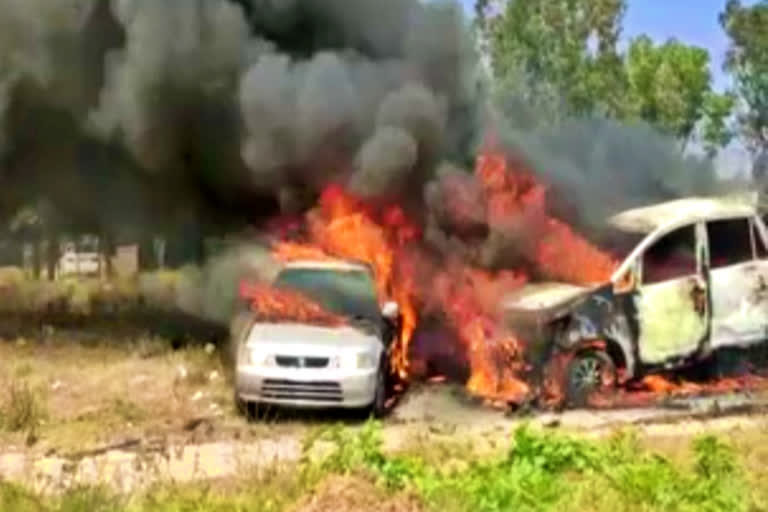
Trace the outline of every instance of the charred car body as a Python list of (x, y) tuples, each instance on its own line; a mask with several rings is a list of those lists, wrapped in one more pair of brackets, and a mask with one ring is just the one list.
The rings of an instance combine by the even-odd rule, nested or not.
[(689, 198), (626, 211), (608, 220), (616, 250), (626, 255), (607, 283), (586, 287), (557, 284), (530, 285), (507, 298), (503, 306), (508, 324), (528, 341), (529, 367), (535, 369), (533, 379), (543, 379), (558, 361), (566, 361), (558, 375), (564, 396), (571, 405), (580, 405), (596, 389), (636, 379), (651, 373), (678, 368), (704, 359), (721, 349), (757, 345), (768, 337), (768, 232), (754, 201), (735, 198)]

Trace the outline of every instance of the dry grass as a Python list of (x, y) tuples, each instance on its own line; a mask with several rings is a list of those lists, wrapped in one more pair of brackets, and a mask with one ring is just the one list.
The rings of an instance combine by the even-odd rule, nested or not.
[(0, 428), (12, 433), (24, 433), (30, 438), (36, 437), (37, 430), (47, 417), (47, 412), (44, 397), (29, 386), (25, 381), (12, 380), (7, 387), (7, 393), (5, 401), (0, 404)]
[(23, 443), (22, 433), (29, 424), (47, 416), (45, 423), (39, 426), (40, 448), (48, 450), (76, 451), (88, 446), (111, 443), (153, 432), (182, 431), (185, 424), (197, 417), (231, 416), (231, 388), (223, 377), (224, 372), (218, 355), (197, 347), (173, 352), (166, 343), (154, 340), (120, 346), (96, 343), (87, 346), (61, 340), (44, 343), (26, 340), (21, 342), (0, 341), (0, 389), (11, 389), (10, 399), (3, 409), (10, 411), (3, 422), (6, 426), (0, 434), (0, 444), (19, 444)]

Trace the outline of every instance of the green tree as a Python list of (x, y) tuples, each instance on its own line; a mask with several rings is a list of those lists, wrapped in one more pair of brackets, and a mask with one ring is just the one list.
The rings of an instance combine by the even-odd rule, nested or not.
[(648, 36), (643, 35), (631, 40), (626, 57), (626, 66), (629, 88), (628, 93), (631, 104), (631, 115), (636, 116), (650, 123), (664, 133), (670, 134), (682, 142), (683, 148), (698, 133), (702, 143), (710, 154), (731, 140), (726, 121), (734, 104), (731, 94), (718, 94), (712, 91), (712, 77), (709, 69), (710, 59), (707, 50), (671, 39), (657, 46)]
[(617, 48), (621, 20), (626, 7), (624, 0), (539, 0), (496, 2), (481, 0), (476, 5), (478, 25), (487, 49), (495, 82), (502, 91), (516, 93), (553, 116), (601, 111), (613, 116), (624, 108), (616, 84), (623, 81), (621, 61)]
[(725, 68), (732, 76), (741, 103), (737, 119), (742, 137), (747, 147), (755, 154), (768, 151), (768, 76), (768, 0), (762, 0), (750, 6), (745, 6), (738, 0), (729, 0), (720, 16), (720, 22), (730, 40), (730, 45), (726, 55)]
[(730, 141), (729, 117), (734, 101), (732, 95), (713, 92), (709, 53), (705, 50), (673, 39), (657, 45), (646, 35), (632, 40), (626, 53), (620, 53), (617, 45), (626, 8), (626, 0), (479, 0), (476, 4), (476, 23), (490, 61), (495, 86), (501, 96), (516, 96), (546, 120), (575, 116), (600, 116), (620, 120), (643, 120), (680, 141), (683, 148), (696, 137), (710, 156)]

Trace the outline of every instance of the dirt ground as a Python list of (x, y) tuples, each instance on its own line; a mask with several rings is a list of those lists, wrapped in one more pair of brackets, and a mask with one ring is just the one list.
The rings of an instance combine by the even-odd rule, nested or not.
[[(162, 341), (149, 338), (118, 344), (97, 339), (72, 341), (72, 336), (62, 332), (47, 336), (43, 341), (19, 339), (0, 341), (0, 389), (10, 390), (0, 396), (0, 475), (42, 488), (107, 481), (127, 490), (146, 485), (158, 478), (168, 477), (176, 481), (226, 477), (245, 467), (263, 466), (282, 461), (295, 462), (302, 456), (302, 439), (315, 428), (340, 422), (354, 429), (361, 420), (344, 413), (294, 414), (249, 423), (236, 414), (232, 402), (232, 391), (217, 351), (211, 346), (172, 350)], [(658, 443), (675, 444), (679, 438), (707, 432), (734, 433), (741, 440), (768, 431), (764, 397), (727, 397), (685, 402), (684, 406), (613, 411), (574, 411), (518, 417), (474, 403), (458, 388), (447, 385), (426, 385), (410, 389), (383, 424), (385, 449), (396, 450), (427, 444), (463, 442), (478, 452), (494, 450), (509, 439), (510, 431), (523, 421), (595, 437), (632, 424)], [(306, 501), (304, 510), (315, 510), (318, 501)], [(327, 499), (320, 493), (314, 500)]]

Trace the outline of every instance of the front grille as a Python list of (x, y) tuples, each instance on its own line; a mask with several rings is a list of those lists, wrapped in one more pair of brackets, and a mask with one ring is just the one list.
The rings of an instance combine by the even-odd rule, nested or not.
[(329, 358), (325, 357), (310, 357), (288, 356), (276, 356), (276, 364), (281, 367), (306, 368), (311, 368), (315, 369), (328, 367)]
[(302, 382), (280, 379), (264, 379), (261, 392), (262, 397), (276, 399), (309, 400), (323, 402), (342, 402), (342, 391), (339, 383), (330, 381), (310, 381)]

